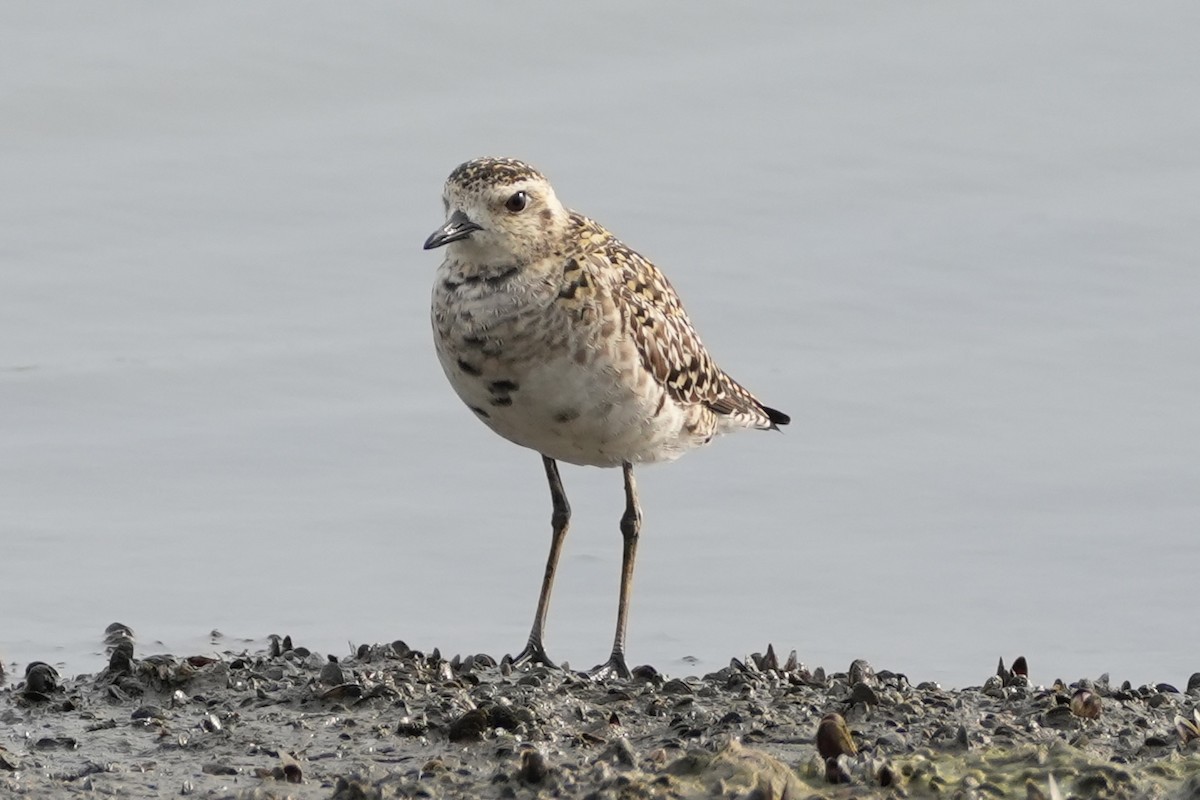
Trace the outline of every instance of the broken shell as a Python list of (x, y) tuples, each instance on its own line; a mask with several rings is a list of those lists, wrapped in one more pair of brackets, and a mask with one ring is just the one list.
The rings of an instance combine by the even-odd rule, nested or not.
[(1027, 662), (1024, 656), (1019, 656), (1013, 662), (1012, 669), (1007, 669), (1004, 664), (1003, 658), (999, 659), (996, 675), (1000, 680), (1003, 686), (1028, 686), (1028, 673)]
[(0, 745), (0, 769), (16, 772), (21, 766), (21, 762), (12, 754)]
[(289, 783), (298, 784), (303, 780), (301, 767), (296, 758), (289, 753), (284, 752), (280, 752), (281, 768), (284, 780)]
[(760, 668), (764, 670), (779, 670), (779, 662), (772, 643), (769, 643), (766, 652), (759, 663)]
[(25, 671), (25, 685), (23, 693), (28, 699), (49, 699), (45, 697), (59, 688), (59, 677), (57, 671), (45, 662), (35, 661), (28, 664)]
[(550, 771), (545, 758), (539, 751), (530, 749), (521, 752), (520, 765), (517, 774), (518, 779), (525, 783), (533, 784), (540, 783)]
[(397, 734), (405, 736), (422, 736), (428, 731), (428, 723), (425, 715), (423, 713), (417, 716), (403, 716), (399, 721), (396, 728)]
[(869, 684), (860, 682), (855, 684), (852, 689), (848, 701), (852, 704), (856, 704), (861, 703), (870, 706), (877, 706), (881, 702), (878, 694)]
[(1042, 719), (1042, 724), (1048, 727), (1064, 730), (1077, 729), (1078, 724), (1075, 720), (1072, 710), (1066, 706), (1056, 705), (1046, 711)]
[(845, 720), (841, 715), (834, 711), (823, 716), (818, 725), (815, 738), (818, 751), (822, 758), (828, 759), (837, 757), (844, 754), (853, 755), (857, 753), (857, 749)]
[(135, 637), (132, 629), (128, 626), (118, 622), (114, 622), (107, 626), (104, 633), (104, 641), (107, 646), (112, 647), (126, 641), (133, 642)]
[(363, 696), (363, 688), (359, 684), (353, 683), (345, 683), (333, 687), (322, 693), (320, 696), (322, 700), (329, 701), (358, 700)]
[(1100, 716), (1102, 704), (1100, 697), (1087, 689), (1081, 689), (1076, 691), (1072, 697), (1070, 704), (1071, 713), (1079, 717), (1089, 719), (1095, 719)]
[(1182, 716), (1177, 715), (1174, 719), (1175, 727), (1182, 744), (1186, 745), (1191, 741), (1200, 739), (1200, 708), (1193, 709), (1193, 719), (1189, 720)]
[(133, 644), (132, 639), (126, 639), (118, 642), (111, 650), (111, 654), (108, 666), (108, 671), (111, 676), (132, 672)]
[(631, 669), (631, 678), (636, 681), (642, 682), (661, 683), (661, 676), (655, 668), (649, 665), (640, 665)]
[(519, 709), (504, 705), (493, 705), (486, 709), (488, 727), (493, 728), (500, 728), (505, 730), (514, 731), (518, 730), (521, 724), (532, 725), (534, 721), (532, 714), (525, 709)]
[(451, 742), (478, 741), (482, 739), (485, 733), (490, 727), (487, 713), (479, 709), (471, 709), (450, 724), (448, 732), (448, 737)]
[(323, 665), (319, 675), (319, 681), (324, 684), (330, 686), (335, 686), (345, 684), (352, 682), (353, 678), (351, 673), (339, 664), (335, 656), (329, 656), (329, 661)]
[(186, 657), (185, 661), (192, 666), (198, 668), (209, 665), (210, 664), (217, 663), (218, 659), (206, 656), (198, 655)]
[(852, 685), (860, 683), (865, 683), (871, 686), (875, 681), (875, 672), (872, 666), (864, 659), (856, 659), (851, 664), (848, 670), (848, 682)]

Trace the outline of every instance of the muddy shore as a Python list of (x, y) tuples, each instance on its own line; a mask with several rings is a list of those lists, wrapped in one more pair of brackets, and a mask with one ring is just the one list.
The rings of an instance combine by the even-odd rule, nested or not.
[(335, 659), (274, 636), (267, 651), (209, 656), (138, 655), (122, 627), (113, 626), (109, 666), (98, 674), (62, 679), (47, 665), (29, 664), (0, 690), (0, 796), (63, 798), (75, 796), (261, 798), (678, 798), (1019, 797), (1200, 798), (1200, 673), (1186, 687), (1113, 685), (1105, 678), (1067, 683), (1029, 679), (1023, 661), (981, 676), (980, 686), (950, 690), (855, 661), (846, 671), (827, 673), (768, 649), (701, 677), (674, 677), (641, 666), (632, 680), (597, 683), (573, 672), (539, 666), (515, 669), (486, 655), (453, 656), (413, 651), (401, 642), (361, 647), (353, 655)]

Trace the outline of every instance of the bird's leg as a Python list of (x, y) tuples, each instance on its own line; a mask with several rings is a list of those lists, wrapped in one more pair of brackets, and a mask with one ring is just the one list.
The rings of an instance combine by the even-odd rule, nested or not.
[(623, 557), (617, 623), (612, 652), (607, 662), (592, 669), (588, 674), (596, 680), (614, 676), (627, 679), (632, 677), (625, 660), (625, 646), (627, 619), (636, 552), (642, 517), (638, 501), (637, 489), (632, 464), (625, 462), (623, 466), (626, 507), (621, 520), (620, 528), (623, 538)]
[(555, 461), (543, 455), (543, 461), (552, 499), (552, 541), (533, 625), (526, 646), (513, 660), (514, 665), (533, 663), (555, 666), (546, 655), (542, 641), (550, 597), (563, 542), (567, 533), (570, 517), (570, 508)]

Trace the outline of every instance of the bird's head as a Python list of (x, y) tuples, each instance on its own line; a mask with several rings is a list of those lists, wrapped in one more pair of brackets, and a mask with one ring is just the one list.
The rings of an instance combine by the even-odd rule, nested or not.
[(425, 250), (449, 245), (455, 254), (469, 261), (494, 265), (504, 263), (525, 264), (534, 262), (550, 254), (568, 220), (569, 214), (559, 201), (546, 178), (534, 168), (518, 160), (498, 158), (478, 158), (460, 165), (451, 173), (445, 185), (443, 198), (447, 221), (424, 242)]

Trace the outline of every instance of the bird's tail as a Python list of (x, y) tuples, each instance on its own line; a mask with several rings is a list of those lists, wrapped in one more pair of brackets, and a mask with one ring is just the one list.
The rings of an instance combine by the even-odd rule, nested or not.
[(790, 423), (790, 416), (778, 410), (765, 406), (761, 406), (771, 423), (771, 428), (776, 430), (781, 426), (786, 425)]

